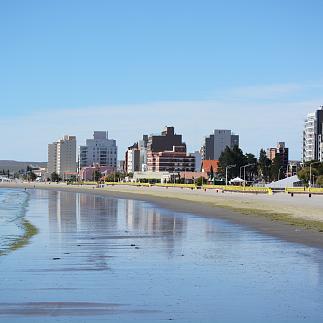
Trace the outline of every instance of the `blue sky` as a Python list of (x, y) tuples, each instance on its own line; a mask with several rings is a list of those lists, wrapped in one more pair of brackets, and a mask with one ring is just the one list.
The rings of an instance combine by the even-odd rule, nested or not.
[[(32, 1), (0, 0), (0, 139), (0, 159), (35, 160), (47, 160), (47, 144), (66, 134), (77, 135), (80, 144), (96, 130), (109, 130), (111, 136), (117, 139), (121, 152), (144, 133), (159, 132), (166, 124), (175, 126), (178, 132), (182, 132), (190, 150), (198, 149), (204, 136), (210, 134), (214, 128), (231, 128), (241, 135), (242, 149), (255, 153), (285, 139), (294, 159), (300, 159), (302, 124), (305, 114), (323, 104), (323, 26), (321, 18), (323, 1), (237, 1), (167, 1), (80, 1)], [(4, 140), (9, 137), (16, 142), (13, 148), (12, 141)]]

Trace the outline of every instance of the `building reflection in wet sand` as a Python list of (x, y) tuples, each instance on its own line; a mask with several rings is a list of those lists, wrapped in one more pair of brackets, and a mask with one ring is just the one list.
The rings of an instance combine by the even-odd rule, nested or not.
[[(126, 238), (151, 238), (150, 244), (153, 244), (156, 239), (159, 239), (158, 243), (163, 245), (162, 249), (169, 254), (173, 253), (176, 242), (180, 248), (183, 234), (187, 231), (187, 220), (181, 216), (176, 216), (173, 212), (165, 210), (159, 209), (145, 202), (133, 200), (112, 198), (89, 194), (85, 194), (59, 191), (48, 191), (49, 228), (50, 234), (59, 233), (59, 237), (53, 235), (53, 239), (57, 239), (66, 244), (72, 234), (78, 238), (80, 242), (86, 242), (89, 248), (96, 253), (103, 247), (111, 246), (111, 241), (121, 241), (124, 243)], [(100, 258), (104, 257), (101, 253)]]

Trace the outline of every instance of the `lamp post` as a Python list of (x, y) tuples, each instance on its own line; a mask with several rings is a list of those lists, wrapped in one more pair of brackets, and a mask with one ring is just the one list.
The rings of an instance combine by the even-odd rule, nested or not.
[(236, 165), (230, 165), (226, 166), (226, 185), (227, 187), (228, 177), (228, 169), (236, 167)]
[(245, 165), (240, 168), (244, 168), (244, 185), (245, 187), (245, 183), (246, 181), (245, 182), (246, 173), (246, 169), (247, 167), (255, 165), (254, 163), (250, 163), (250, 164)]
[(310, 177), (309, 182), (309, 187), (312, 187), (312, 166), (313, 164), (317, 164), (321, 162), (317, 161), (314, 161), (316, 162), (311, 162), (309, 168), (310, 166), (310, 174), (309, 179)]
[(280, 179), (280, 172), (283, 167), (282, 165), (279, 169), (278, 176), (278, 182)]

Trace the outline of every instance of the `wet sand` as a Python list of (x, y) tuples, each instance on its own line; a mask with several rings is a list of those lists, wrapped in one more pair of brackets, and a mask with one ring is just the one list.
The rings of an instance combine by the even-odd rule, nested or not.
[(323, 196), (320, 195), (309, 197), (305, 195), (296, 195), (293, 197), (285, 193), (279, 193), (272, 196), (261, 194), (225, 193), (216, 193), (213, 189), (208, 191), (173, 188), (121, 186), (116, 185), (101, 189), (93, 186), (71, 186), (59, 184), (27, 184), (29, 183), (15, 184), (0, 184), (0, 188), (2, 187), (37, 188), (49, 190), (58, 190), (74, 192), (85, 192), (98, 195), (129, 199), (133, 199), (151, 202), (161, 207), (170, 209), (179, 212), (188, 212), (207, 217), (214, 217), (231, 221), (238, 224), (243, 225), (263, 233), (283, 239), (287, 241), (301, 243), (312, 246), (323, 248), (323, 233), (319, 230), (295, 225), (293, 222), (285, 223), (284, 220), (273, 221), (271, 214), (284, 215), (307, 221), (323, 222)]
[(125, 193), (99, 192), (92, 188), (80, 193), (62, 189), (27, 189), (29, 204), (24, 218), (37, 227), (39, 231), (26, 246), (0, 258), (0, 322), (20, 323), (39, 322), (43, 323), (62, 322), (74, 323), (85, 322), (163, 322), (171, 320), (178, 322), (224, 322), (228, 323), (245, 322), (283, 322), (287, 323), (310, 322), (320, 322), (323, 314), (323, 249), (289, 242), (274, 235), (264, 234), (244, 222), (240, 225), (235, 217), (246, 218), (228, 210), (216, 209), (193, 202), (184, 203), (175, 199), (152, 198), (149, 202), (145, 196), (125, 198)]

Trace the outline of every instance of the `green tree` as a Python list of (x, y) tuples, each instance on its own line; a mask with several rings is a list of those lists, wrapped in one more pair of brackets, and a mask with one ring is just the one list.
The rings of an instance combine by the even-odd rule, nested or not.
[(102, 175), (100, 171), (99, 170), (95, 170), (93, 174), (93, 180), (97, 182), (101, 179)]
[(54, 171), (51, 175), (51, 181), (54, 182), (59, 182), (60, 180), (60, 179), (59, 175), (55, 172)]
[(258, 175), (258, 164), (257, 159), (254, 155), (250, 153), (246, 153), (245, 156), (245, 162), (246, 166), (248, 164), (251, 166), (246, 167), (245, 172), (246, 170), (246, 180), (251, 181), (255, 180)]
[(232, 150), (227, 146), (223, 152), (222, 153), (219, 159), (219, 169), (218, 173), (224, 178), (226, 174), (226, 167), (230, 165), (234, 165), (236, 166), (228, 170), (228, 179), (230, 179), (234, 177), (240, 176), (240, 167), (245, 165), (246, 163), (246, 158), (243, 153), (241, 149), (237, 146), (234, 146)]
[(277, 154), (274, 159), (271, 166), (270, 171), (270, 178), (272, 181), (276, 181), (282, 179), (286, 177), (286, 170), (284, 167), (283, 162), (280, 155)]
[(202, 186), (205, 182), (206, 184), (206, 181), (202, 176), (200, 177), (196, 180), (196, 185), (198, 186)]
[(268, 182), (270, 179), (270, 168), (272, 163), (270, 159), (268, 158), (266, 153), (264, 149), (261, 149), (260, 151), (258, 164), (259, 174), (265, 181), (266, 182)]
[(316, 183), (318, 186), (323, 187), (323, 175), (319, 175), (317, 178)]
[[(304, 183), (305, 185), (309, 185), (308, 184), (310, 180), (310, 167), (308, 166), (306, 166), (299, 170), (297, 174), (300, 180), (301, 179)], [(311, 175), (317, 177), (319, 174), (317, 169), (313, 167), (312, 167), (311, 171)]]
[(213, 167), (211, 164), (210, 171), (210, 179), (213, 180), (214, 178), (214, 172)]
[(29, 172), (28, 176), (27, 176), (29, 181), (35, 181), (37, 177), (35, 173), (32, 171), (30, 172)]

